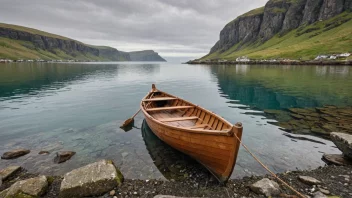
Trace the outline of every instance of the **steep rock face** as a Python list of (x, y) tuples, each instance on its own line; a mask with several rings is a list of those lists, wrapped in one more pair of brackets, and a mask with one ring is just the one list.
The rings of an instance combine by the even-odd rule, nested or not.
[(242, 45), (243, 44), (254, 41), (257, 37), (259, 33), (260, 28), (263, 18), (263, 12), (259, 11), (253, 14), (250, 13), (250, 12), (243, 15), (239, 17), (233, 21), (227, 24), (224, 28), (220, 33), (220, 39), (211, 50), (211, 52), (214, 52), (219, 50), (221, 51), (225, 51), (227, 50), (241, 41), (242, 41)]
[(275, 34), (281, 31), (287, 10), (289, 6), (284, 0), (271, 0), (266, 4), (264, 12), (263, 21), (261, 25), (261, 27), (259, 35), (262, 41), (266, 41), (273, 37)]
[(146, 51), (141, 51), (129, 52), (130, 60), (133, 61), (157, 61), (166, 62), (166, 60), (164, 59), (155, 52), (152, 50), (144, 50)]
[(258, 36), (260, 28), (261, 22), (262, 24), (263, 15), (257, 15), (249, 17), (244, 17), (239, 20), (239, 40), (243, 42), (244, 43), (250, 42), (251, 41)]
[(323, 0), (307, 0), (307, 2), (304, 9), (304, 15), (301, 24), (310, 24), (318, 20), (320, 12), (321, 7), (323, 3)]
[(238, 35), (238, 21), (236, 18), (236, 20), (231, 22), (224, 27), (224, 28), (220, 33), (220, 39), (218, 43), (218, 48), (214, 50), (226, 51), (227, 50), (239, 42)]
[(345, 0), (345, 6), (344, 4), (345, 10), (350, 11), (352, 11), (352, 0)]
[(352, 0), (269, 0), (264, 8), (253, 10), (245, 14), (240, 16), (228, 24), (221, 30), (219, 41), (211, 48), (210, 53), (218, 52), (222, 53), (236, 45), (237, 45), (236, 49), (230, 49), (235, 51), (241, 49), (241, 46), (255, 41), (264, 42), (270, 39), (277, 34), (281, 35), (292, 30), (297, 28), (301, 25), (311, 24), (319, 20), (325, 20), (335, 16), (345, 11), (352, 11)]
[(320, 13), (319, 18), (319, 20), (325, 20), (335, 16), (343, 12), (344, 8), (344, 0), (324, 0)]
[(60, 49), (71, 55), (75, 56), (75, 52), (79, 52), (88, 53), (92, 54), (96, 56), (99, 56), (99, 50), (95, 48), (87, 46), (82, 43), (72, 40), (67, 40), (50, 37), (38, 35), (11, 29), (5, 28), (1, 28), (0, 26), (0, 37), (10, 38), (11, 39), (31, 42), (35, 47), (43, 50), (47, 50), (53, 53), (55, 49)]
[[(60, 50), (72, 57), (86, 55), (88, 59), (93, 58), (93, 60), (120, 61), (166, 61), (152, 50), (148, 50), (136, 52), (123, 52), (111, 47), (91, 46), (71, 39), (48, 33), (42, 32), (39, 34), (28, 31), (24, 31), (16, 29), (17, 28), (12, 29), (7, 26), (0, 26), (0, 37), (21, 41), (26, 41), (26, 43), (21, 44), (30, 49), (35, 50), (39, 49), (44, 51), (48, 51), (54, 54), (57, 54), (57, 50)], [(33, 31), (37, 30), (31, 29)]]
[(284, 19), (283, 24), (282, 31), (283, 33), (299, 27), (300, 24), (302, 20), (304, 13), (303, 13), (307, 0), (298, 0), (295, 2), (290, 4), (290, 5)]
[(131, 59), (129, 53), (125, 52), (119, 51), (113, 48), (106, 48), (102, 49), (99, 49), (99, 56), (105, 59), (108, 59), (112, 61), (131, 61)]

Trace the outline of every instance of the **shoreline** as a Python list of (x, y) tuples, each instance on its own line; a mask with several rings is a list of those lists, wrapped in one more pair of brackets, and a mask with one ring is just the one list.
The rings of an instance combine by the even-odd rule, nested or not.
[(208, 60), (204, 61), (200, 61), (192, 60), (185, 63), (186, 64), (198, 64), (217, 65), (221, 65), (238, 64), (257, 65), (317, 65), (326, 66), (330, 65), (347, 66), (352, 66), (352, 60), (346, 61), (258, 61), (230, 61), (222, 60), (210, 61)]
[[(258, 176), (244, 177), (240, 179), (234, 179), (230, 180), (225, 184), (221, 184), (212, 177), (204, 178), (191, 177), (184, 181), (173, 181), (157, 180), (153, 179), (149, 180), (129, 179), (125, 179), (122, 185), (114, 188), (115, 194), (110, 196), (111, 191), (97, 197), (103, 198), (114, 197), (153, 197), (157, 195), (166, 195), (190, 197), (265, 197), (262, 195), (258, 195), (249, 188), (250, 185), (264, 178), (268, 178), (275, 181), (270, 175)], [(352, 197), (352, 166), (341, 166), (329, 165), (311, 170), (301, 170), (277, 174), (280, 178), (292, 186), (301, 193), (314, 197), (314, 193), (320, 191), (329, 192), (327, 196), (344, 197)], [(50, 180), (46, 193), (40, 197), (49, 198), (59, 197), (61, 183), (64, 176), (47, 176)], [(32, 174), (23, 169), (4, 181), (0, 188), (0, 192), (11, 186), (14, 182), (38, 176), (38, 174)], [(297, 176), (309, 176), (317, 179), (322, 182), (317, 185), (307, 185), (299, 180)], [(295, 194), (287, 188), (286, 188), (278, 182), (280, 186), (280, 195), (275, 197), (296, 198)]]

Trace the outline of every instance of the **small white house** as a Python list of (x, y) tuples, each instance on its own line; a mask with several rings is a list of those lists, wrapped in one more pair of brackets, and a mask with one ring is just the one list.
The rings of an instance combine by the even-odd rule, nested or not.
[(339, 54), (338, 57), (348, 57), (352, 54), (348, 53), (342, 53), (344, 54)]
[(336, 57), (338, 56), (332, 55), (328, 58), (331, 60), (334, 60), (338, 58)]
[(315, 60), (326, 59), (328, 58), (328, 55), (318, 55), (315, 59)]
[(244, 56), (236, 58), (236, 61), (239, 62), (249, 62), (250, 60), (248, 57)]

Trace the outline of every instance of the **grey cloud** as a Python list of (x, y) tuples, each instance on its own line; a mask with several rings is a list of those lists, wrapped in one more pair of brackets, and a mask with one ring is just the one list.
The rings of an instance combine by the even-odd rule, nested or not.
[(111, 46), (123, 51), (135, 50), (152, 49), (156, 50), (163, 56), (173, 55), (173, 56), (189, 54), (191, 56), (203, 54), (204, 56), (218, 39), (220, 31), (225, 24), (247, 11), (264, 5), (267, 0), (102, 0), (98, 1), (94, 0), (30, 0), (2, 0), (0, 9), (1, 17), (1, 22), (26, 26), (61, 35), (91, 44)]

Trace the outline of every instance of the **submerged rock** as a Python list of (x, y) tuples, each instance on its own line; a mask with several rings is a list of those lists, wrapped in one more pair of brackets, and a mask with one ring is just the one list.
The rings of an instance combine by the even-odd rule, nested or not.
[(306, 176), (299, 176), (299, 178), (298, 176), (299, 180), (306, 184), (311, 185), (316, 185), (321, 183), (320, 181), (312, 177)]
[(74, 155), (76, 154), (76, 152), (70, 151), (61, 151), (56, 153), (56, 157), (54, 158), (54, 162), (57, 163), (62, 163), (68, 160)]
[(21, 167), (19, 166), (10, 166), (6, 168), (1, 170), (0, 173), (0, 180), (4, 180), (3, 181), (5, 180), (16, 173), (17, 171), (21, 170)]
[(46, 155), (51, 153), (48, 151), (41, 151), (37, 154), (42, 155)]
[(5, 198), (23, 197), (28, 198), (34, 198), (42, 196), (46, 191), (48, 187), (48, 182), (46, 176), (40, 176), (38, 177), (37, 177), (25, 180), (19, 181), (15, 183), (9, 188), (2, 192), (1, 195)]
[(60, 197), (80, 197), (101, 195), (102, 194), (110, 191), (122, 183), (124, 179), (121, 173), (115, 166), (112, 161), (106, 160), (101, 160), (101, 161), (93, 163), (83, 167), (74, 170), (64, 175), (64, 178), (61, 184), (60, 191)]
[(326, 163), (331, 164), (342, 166), (347, 165), (352, 165), (352, 160), (348, 160), (348, 159), (343, 156), (345, 155), (335, 154), (324, 154), (322, 158)]
[(25, 155), (31, 152), (29, 151), (31, 150), (23, 149), (14, 149), (16, 150), (12, 150), (4, 153), (1, 157), (1, 159), (14, 159)]
[(338, 148), (342, 151), (344, 155), (351, 159), (352, 159), (352, 135), (347, 134), (343, 133), (334, 132), (330, 134), (330, 136), (332, 140)]
[(268, 197), (270, 196), (274, 196), (280, 194), (280, 190), (279, 185), (275, 182), (267, 178), (265, 178), (261, 180), (256, 182), (250, 186), (251, 190), (257, 193), (258, 194), (262, 194)]

